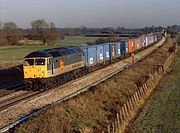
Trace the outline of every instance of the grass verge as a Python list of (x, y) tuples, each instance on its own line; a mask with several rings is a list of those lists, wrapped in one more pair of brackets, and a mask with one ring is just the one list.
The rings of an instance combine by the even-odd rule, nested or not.
[(151, 132), (156, 133), (176, 133), (180, 132), (180, 81), (180, 52), (178, 52), (177, 56), (174, 62), (171, 66), (170, 72), (164, 77), (155, 90), (155, 92), (147, 103), (142, 111), (133, 123), (131, 123), (131, 124), (126, 132), (129, 133)]

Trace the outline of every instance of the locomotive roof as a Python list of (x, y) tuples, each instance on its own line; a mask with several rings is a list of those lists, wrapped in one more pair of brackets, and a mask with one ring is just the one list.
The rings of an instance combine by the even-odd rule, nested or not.
[(82, 51), (82, 49), (80, 47), (76, 46), (68, 46), (66, 47), (54, 48), (42, 50), (39, 50), (31, 53), (26, 56), (25, 58), (29, 58), (42, 57), (56, 57), (69, 55), (77, 53), (81, 53)]
[(24, 57), (25, 58), (30, 58), (43, 57), (51, 57), (51, 55), (47, 52), (40, 50), (38, 51), (36, 51), (31, 53)]

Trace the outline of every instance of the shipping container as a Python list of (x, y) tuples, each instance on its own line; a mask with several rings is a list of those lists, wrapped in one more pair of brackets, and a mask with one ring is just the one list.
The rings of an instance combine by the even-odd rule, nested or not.
[(146, 47), (146, 36), (142, 36), (142, 47)]
[(109, 43), (110, 47), (110, 59), (114, 59), (116, 57), (115, 54), (115, 43)]
[(146, 46), (150, 45), (149, 44), (149, 41), (148, 36), (147, 34), (146, 38), (145, 42), (146, 40)]
[(97, 63), (101, 63), (105, 60), (104, 59), (103, 52), (104, 54), (103, 49), (103, 45), (96, 45), (97, 57)]
[(129, 47), (128, 51), (130, 52), (128, 53), (134, 52), (136, 49), (135, 43), (135, 39), (130, 39), (128, 42), (129, 46), (128, 44)]
[(149, 33), (148, 38), (148, 44), (151, 44), (151, 35)]
[(159, 42), (162, 38), (162, 37), (160, 33), (158, 33), (158, 38), (157, 36), (158, 40)]
[(126, 45), (126, 53), (129, 53), (129, 46), (128, 41), (125, 41)]
[(140, 50), (142, 46), (140, 40), (140, 38), (136, 38), (136, 43), (135, 43), (137, 46), (137, 50)]
[(115, 56), (116, 58), (121, 56), (120, 45), (119, 41), (118, 43), (113, 44), (115, 45)]
[(85, 66), (93, 66), (97, 64), (97, 50), (95, 49), (97, 49), (95, 45), (91, 46), (84, 47), (84, 62)]
[(140, 50), (142, 47), (142, 35), (140, 38)]
[(157, 42), (157, 34), (154, 34), (154, 41)]
[(103, 44), (103, 53), (104, 61), (110, 60), (110, 45), (106, 43), (107, 44)]
[(150, 35), (150, 44), (154, 43), (154, 36), (152, 35)]
[(121, 55), (124, 56), (125, 56), (126, 52), (127, 53), (126, 49), (127, 41), (121, 41), (120, 43), (120, 47)]

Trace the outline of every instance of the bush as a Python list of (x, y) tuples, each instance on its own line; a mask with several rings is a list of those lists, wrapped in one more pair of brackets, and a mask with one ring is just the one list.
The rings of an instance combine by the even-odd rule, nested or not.
[(98, 44), (102, 44), (108, 42), (107, 39), (103, 38), (100, 38), (96, 40), (95, 43)]

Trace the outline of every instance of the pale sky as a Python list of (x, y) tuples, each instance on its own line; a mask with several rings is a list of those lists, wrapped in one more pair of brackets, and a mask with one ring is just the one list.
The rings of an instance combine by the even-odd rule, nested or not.
[(180, 0), (0, 0), (0, 22), (14, 21), (19, 26), (23, 28), (29, 28), (32, 20), (39, 19), (44, 19), (48, 22), (54, 22), (57, 27), (78, 27), (83, 25), (89, 27), (112, 27), (123, 26), (133, 28), (137, 28), (154, 25), (156, 26), (160, 25), (164, 26), (171, 25), (175, 24), (180, 25)]

